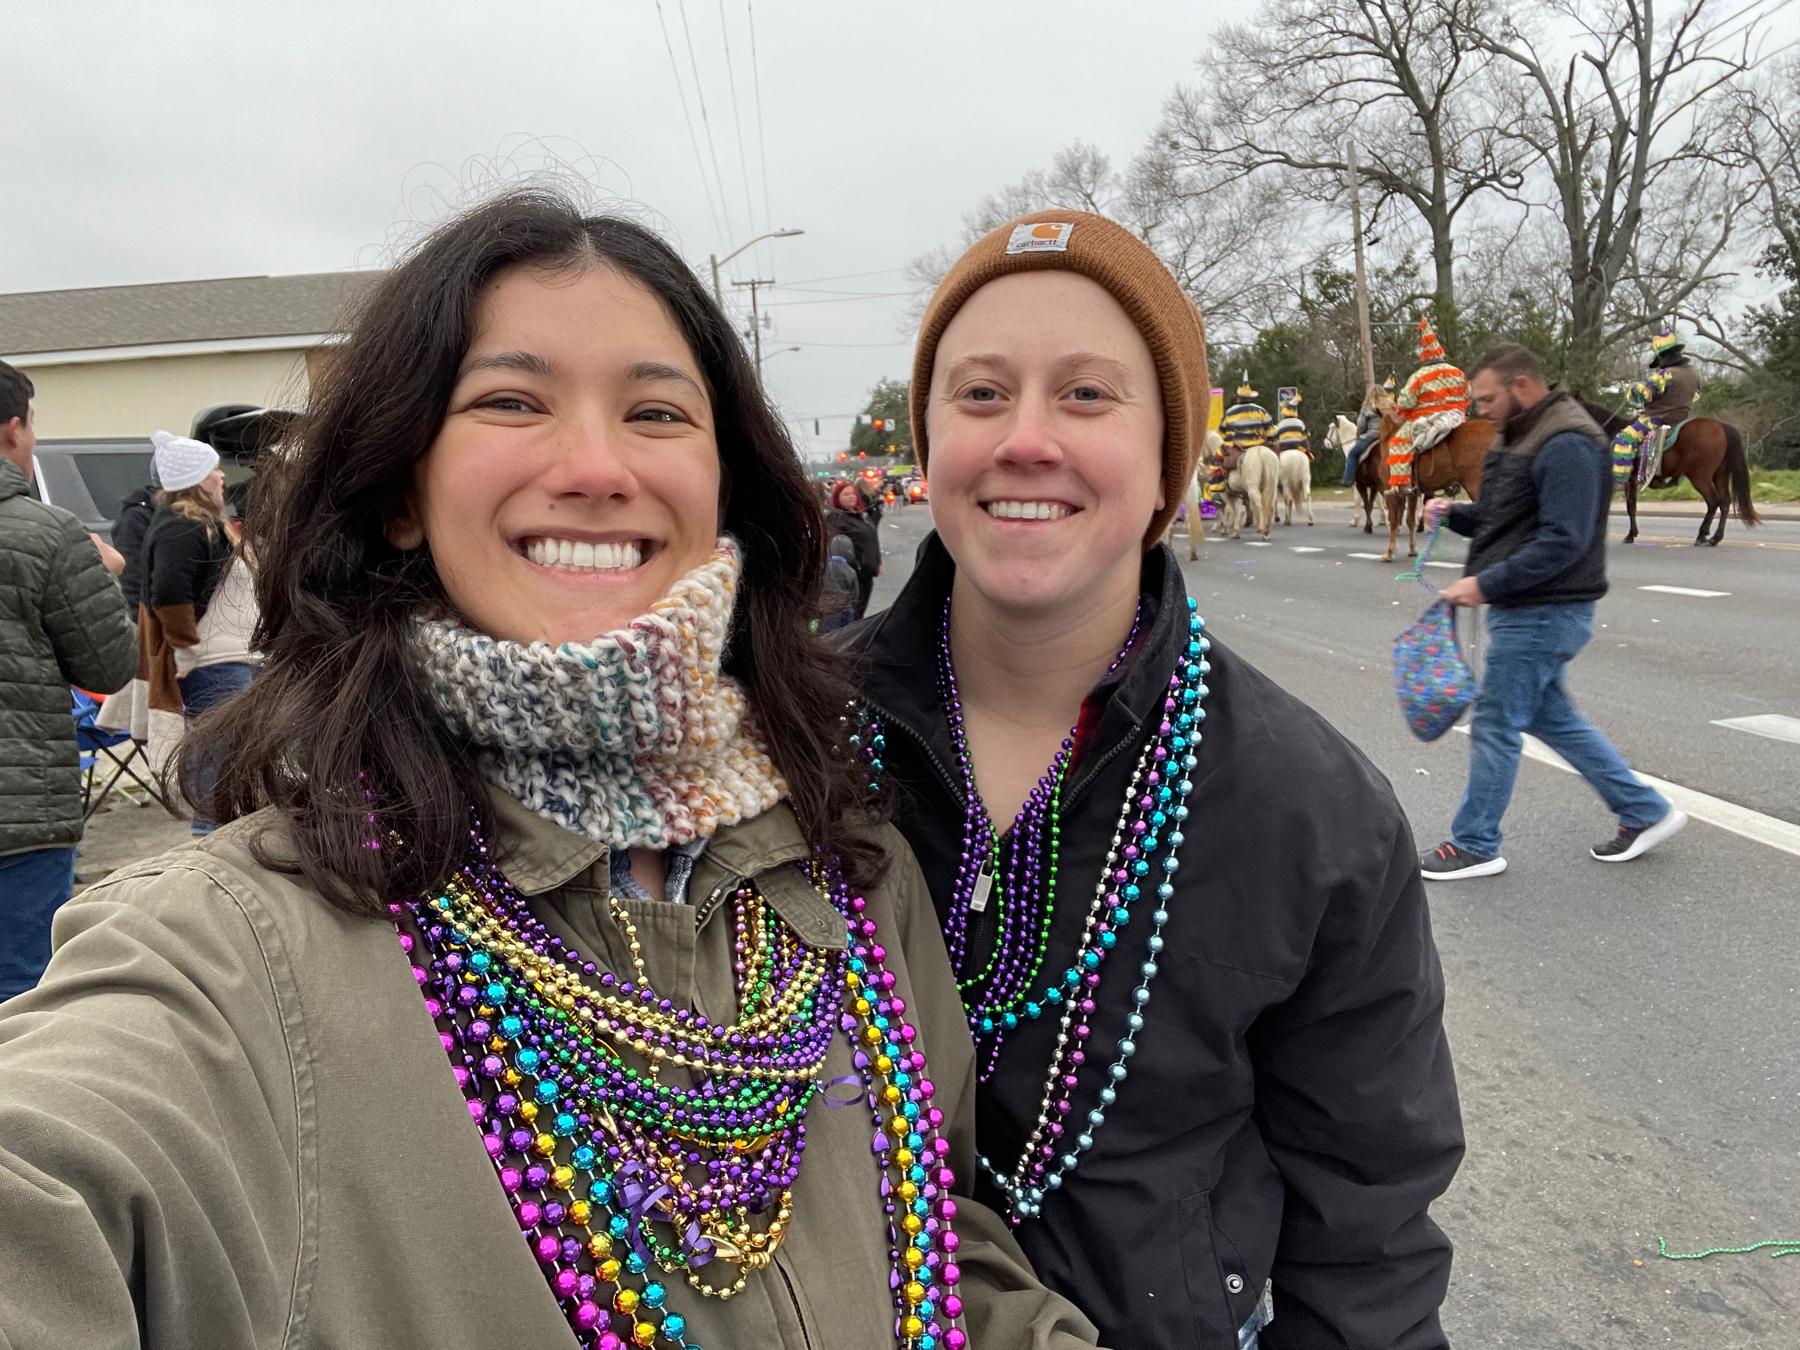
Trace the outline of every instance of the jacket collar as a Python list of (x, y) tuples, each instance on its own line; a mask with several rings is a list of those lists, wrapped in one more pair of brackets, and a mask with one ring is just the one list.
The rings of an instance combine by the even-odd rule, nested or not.
[[(934, 531), (921, 544), (912, 576), (891, 607), (850, 632), (849, 647), (865, 661), (864, 692), (871, 709), (886, 720), (901, 725), (936, 760), (952, 793), (960, 796), (960, 785), (948, 779), (954, 753), (936, 689), (942, 611), (955, 577), (955, 563)], [(1186, 636), (1186, 593), (1180, 568), (1168, 546), (1160, 544), (1145, 555), (1140, 578), (1140, 597), (1146, 625), (1133, 658), (1097, 684), (1088, 697), (1089, 716), (1098, 711), (1064, 800), (1074, 803), (1102, 768), (1126, 746), (1137, 742), (1144, 724), (1156, 712)]]
[[(844, 920), (830, 902), (807, 883), (795, 864), (811, 856), (811, 848), (786, 800), (741, 824), (723, 827), (708, 842), (690, 884), (690, 897), (697, 910), (697, 921), (703, 924), (737, 882), (753, 879), (765, 899), (810, 947), (840, 949), (848, 945)], [(541, 896), (585, 877), (607, 877), (609, 849), (531, 811), (503, 792), (490, 792), (490, 810), (500, 864), (512, 885), (525, 896)]]
[(10, 459), (0, 458), (0, 501), (19, 496), (36, 497), (32, 483)]

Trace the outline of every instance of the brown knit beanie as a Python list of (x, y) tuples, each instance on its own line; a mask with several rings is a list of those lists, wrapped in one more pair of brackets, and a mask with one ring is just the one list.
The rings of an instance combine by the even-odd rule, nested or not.
[(1202, 315), (1155, 253), (1143, 242), (1115, 222), (1087, 212), (1052, 210), (1026, 215), (1005, 223), (972, 245), (946, 275), (926, 309), (916, 348), (910, 396), (913, 442), (920, 469), (928, 472), (927, 406), (936, 351), (944, 331), (963, 304), (985, 284), (1009, 273), (1050, 269), (1072, 270), (1100, 284), (1116, 299), (1145, 339), (1158, 372), (1165, 420), (1163, 475), (1165, 506), (1154, 517), (1144, 541), (1146, 551), (1155, 546), (1180, 505), (1206, 431), (1210, 389)]

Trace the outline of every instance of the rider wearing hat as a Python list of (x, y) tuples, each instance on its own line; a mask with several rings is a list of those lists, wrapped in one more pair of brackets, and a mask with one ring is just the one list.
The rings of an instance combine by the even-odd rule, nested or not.
[[(1697, 368), (1685, 354), (1684, 342), (1672, 324), (1652, 338), (1652, 354), (1646, 378), (1627, 387), (1625, 398), (1638, 415), (1615, 439), (1612, 449), (1614, 481), (1622, 486), (1631, 472), (1632, 463), (1657, 429), (1677, 427), (1691, 415), (1692, 406), (1701, 389)], [(1645, 455), (1640, 464), (1640, 480), (1647, 481), (1654, 471), (1655, 453)]]
[(1438, 444), (1467, 419), (1470, 400), (1469, 384), (1463, 371), (1450, 363), (1428, 315), (1418, 320), (1420, 367), (1410, 376), (1395, 405), (1403, 423), (1388, 444), (1389, 487), (1406, 488), (1412, 487), (1414, 455)]
[(1301, 395), (1297, 389), (1286, 388), (1282, 390), (1278, 405), (1279, 420), (1274, 430), (1274, 447), (1277, 453), (1292, 449), (1302, 451), (1311, 457), (1310, 441), (1305, 424), (1299, 413)]

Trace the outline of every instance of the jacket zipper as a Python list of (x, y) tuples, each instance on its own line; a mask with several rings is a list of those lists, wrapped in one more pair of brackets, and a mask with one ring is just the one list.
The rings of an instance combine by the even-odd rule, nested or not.
[(774, 1270), (779, 1274), (801, 1336), (801, 1347), (806, 1350), (813, 1346), (813, 1342), (804, 1309), (801, 1303), (797, 1289), (781, 1257), (777, 1256), (771, 1263)]

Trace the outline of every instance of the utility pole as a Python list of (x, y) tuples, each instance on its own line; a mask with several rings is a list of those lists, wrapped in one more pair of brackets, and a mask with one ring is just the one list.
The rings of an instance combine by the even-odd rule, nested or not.
[(1375, 369), (1373, 353), (1362, 222), (1360, 208), (1360, 174), (1358, 169), (1354, 138), (1349, 138), (1346, 144), (1346, 156), (1353, 223), (1355, 286), (1366, 387), (1375, 385)]
[(756, 371), (760, 383), (762, 361), (761, 328), (757, 298), (759, 288), (772, 286), (776, 284), (773, 279), (755, 279), (747, 281), (735, 281), (731, 284), (737, 288), (746, 288), (750, 290), (753, 346)]

